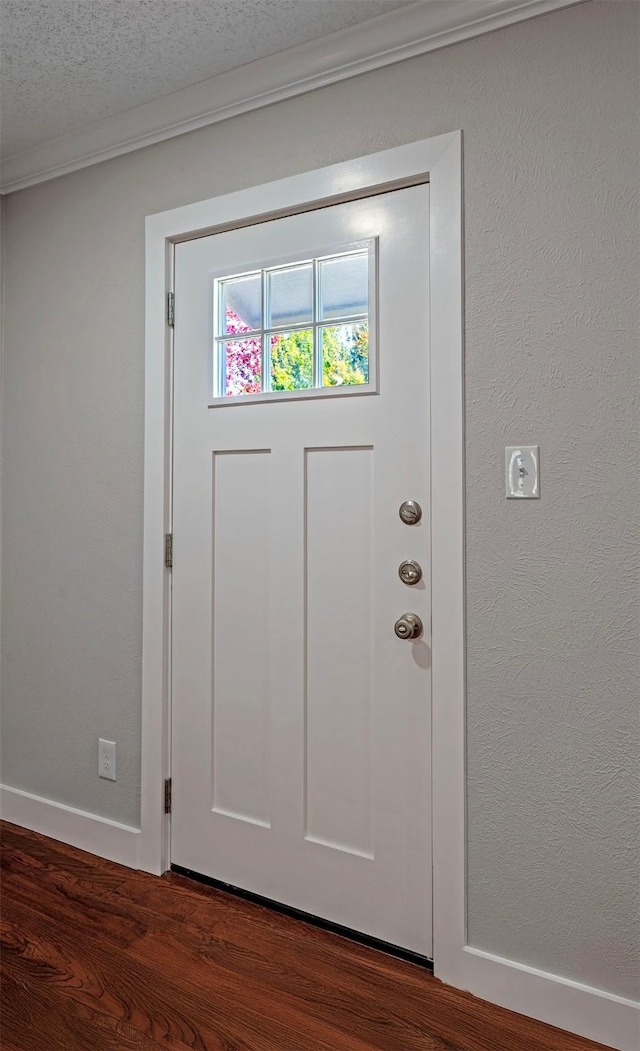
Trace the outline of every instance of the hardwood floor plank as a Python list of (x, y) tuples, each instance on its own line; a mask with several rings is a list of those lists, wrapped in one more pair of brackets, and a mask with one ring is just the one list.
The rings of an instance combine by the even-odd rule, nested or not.
[[(80, 936), (95, 926), (99, 928), (102, 937), (122, 946), (144, 935), (148, 930), (143, 918), (138, 918), (120, 905), (121, 899), (108, 897), (111, 891), (102, 884), (98, 884), (85, 874), (68, 873), (59, 870), (54, 866), (30, 866), (24, 852), (17, 852), (11, 857), (5, 860), (0, 877), (4, 891), (12, 901), (29, 905), (41, 911), (44, 915), (65, 925), (77, 928)], [(39, 888), (36, 898), (32, 892), (35, 885)], [(114, 909), (113, 901), (119, 904)]]
[[(329, 1051), (395, 1051), (400, 1047), (405, 1051), (451, 1051), (451, 1045), (429, 1029), (394, 1016), (393, 1012), (370, 997), (364, 1000), (330, 988), (323, 994), (303, 997), (281, 988), (277, 994), (264, 983), (244, 975), (242, 985), (252, 1005), (251, 1016), (256, 1010), (260, 1028), (268, 1016), (270, 1027), (277, 1020), (284, 1026), (289, 1019), (286, 1047), (297, 1046), (293, 1040), (294, 1034), (301, 1048), (325, 1048)], [(219, 995), (226, 993), (227, 1010), (233, 1010), (234, 992), (238, 986), (238, 978), (223, 967), (180, 945), (163, 942), (155, 936), (149, 936), (130, 950), (130, 955), (153, 961), (156, 966), (166, 967), (176, 989), (181, 990), (185, 983), (204, 997), (213, 986)], [(252, 1027), (259, 1048), (259, 1033), (252, 1018)], [(248, 1011), (243, 1026), (248, 1024)]]
[[(205, 982), (214, 983), (219, 989), (231, 970), (244, 976), (245, 991), (250, 990), (255, 1002), (260, 1003), (265, 997), (254, 981), (258, 977), (295, 1011), (301, 1011), (322, 1022), (331, 1024), (339, 1011), (344, 1025), (362, 1034), (376, 1051), (395, 1051), (400, 1045), (408, 1051), (429, 1046), (439, 1050), (448, 1046), (444, 1035), (410, 1022), (389, 1006), (381, 1007), (378, 991), (372, 986), (369, 974), (361, 985), (361, 995), (357, 997), (353, 980), (342, 989), (336, 982), (336, 964), (340, 964), (344, 940), (327, 934), (322, 939), (333, 952), (325, 953), (324, 966), (314, 966), (308, 974), (298, 966), (300, 926), (296, 921), (289, 921), (294, 941), (293, 952), (283, 953), (281, 944), (269, 943), (259, 951), (260, 939), (256, 916), (261, 915), (269, 930), (275, 915), (267, 910), (249, 906), (249, 918), (253, 919), (246, 932), (251, 942), (238, 945), (228, 938), (221, 940), (208, 935), (206, 914), (198, 927), (192, 919), (188, 927), (169, 920), (165, 910), (158, 925), (155, 910), (131, 906), (128, 912), (145, 913), (149, 926), (161, 932), (160, 952), (169, 948), (171, 963), (180, 960), (180, 971), (185, 969), (182, 942), (188, 942), (197, 954), (200, 972), (206, 972)], [(88, 921), (96, 922), (96, 910), (78, 910), (82, 895), (91, 897), (90, 883), (82, 886), (72, 877), (73, 898), (67, 880), (54, 879), (54, 888), (62, 894), (60, 902), (47, 886), (45, 869), (40, 869), (40, 891), (37, 902), (32, 902), (29, 870), (22, 857), (16, 857), (5, 867), (16, 900), (39, 910), (47, 917), (78, 927), (81, 935)], [(117, 925), (119, 918), (109, 915), (103, 899), (108, 895), (101, 890), (102, 907), (97, 915), (103, 933)], [(228, 912), (246, 914), (246, 905), (227, 895), (218, 895)], [(407, 967), (407, 974), (419, 978), (421, 987), (431, 980), (427, 974), (413, 967)], [(364, 956), (379, 967), (380, 955), (365, 949)], [(141, 934), (146, 924), (137, 921), (133, 935)], [(122, 922), (128, 926), (132, 917), (123, 915)], [(334, 1033), (331, 1043), (336, 1046), (338, 1039)], [(185, 937), (194, 930), (198, 937)], [(150, 950), (147, 942), (142, 955)], [(307, 950), (305, 969), (310, 961)], [(122, 906), (122, 901), (116, 898), (116, 906)], [(69, 902), (76, 906), (70, 913)]]
[(19, 976), (3, 965), (0, 971), (2, 996), (0, 1007), (2, 1022), (2, 1051), (40, 1051), (49, 1047), (64, 1048), (68, 1051), (86, 1051), (90, 1048), (99, 1048), (103, 1051), (162, 1051), (162, 1045), (145, 1037), (124, 1021), (106, 1018), (80, 1004), (73, 1004), (41, 983), (27, 980), (23, 974)]
[[(116, 952), (96, 933), (89, 933), (79, 942), (75, 931), (64, 930), (29, 905), (13, 903), (13, 924), (8, 924), (4, 916), (0, 925), (0, 939), (4, 953), (21, 973), (52, 983), (71, 999), (111, 1017), (129, 1019), (135, 1028), (160, 1040), (167, 1035), (190, 1048), (221, 1049), (279, 1051), (296, 1048), (323, 1051), (371, 1051), (370, 1046), (355, 1036), (345, 1036), (332, 1026), (322, 1024), (261, 992), (255, 983), (244, 981), (242, 987), (221, 969), (202, 978), (202, 961), (180, 954), (177, 967), (172, 964), (172, 948), (166, 945), (142, 948), (136, 954), (127, 949)], [(21, 928), (37, 926), (38, 933), (28, 942), (20, 935)], [(433, 1051), (427, 1040), (424, 1051)]]
[[(170, 960), (171, 971), (179, 960), (178, 972), (186, 970), (184, 952), (187, 944), (192, 954), (190, 965), (197, 959), (205, 983), (215, 984), (218, 989), (229, 984), (230, 974), (235, 987), (239, 972), (244, 978), (245, 993), (250, 991), (255, 1003), (268, 1007), (272, 989), (295, 1012), (302, 1012), (322, 1023), (332, 1025), (338, 1011), (346, 1024), (361, 1033), (377, 1051), (395, 1051), (400, 1044), (409, 1051), (426, 1047), (427, 1034), (389, 1008), (381, 1008), (378, 993), (367, 980), (362, 986), (363, 995), (356, 997), (353, 982), (343, 990), (336, 982), (336, 962), (340, 963), (340, 952), (327, 954), (324, 967), (315, 966), (309, 975), (299, 967), (295, 950), (284, 955), (281, 948), (271, 942), (261, 949), (257, 923), (246, 933), (253, 943), (237, 945), (229, 937), (222, 940), (209, 936), (206, 914), (199, 928), (192, 920), (188, 928), (147, 906), (128, 905), (125, 916), (122, 898), (101, 890), (99, 895), (92, 895), (90, 882), (39, 868), (39, 892), (37, 900), (32, 899), (32, 878), (27, 859), (17, 852), (5, 865), (4, 880), (15, 901), (41, 912), (43, 917), (76, 929), (81, 937), (98, 922), (101, 940), (112, 932), (122, 948), (149, 932), (144, 946), (135, 948), (145, 958), (151, 950)], [(250, 916), (261, 915), (269, 927), (274, 914), (267, 910), (250, 907)], [(441, 1034), (429, 1035), (430, 1045), (439, 1051), (447, 1046)], [(219, 895), (224, 903), (245, 913), (245, 905), (226, 895)], [(324, 941), (333, 949), (342, 949), (343, 940), (329, 935)], [(423, 983), (430, 980), (426, 973), (408, 967), (408, 973), (417, 972)], [(300, 925), (292, 921), (292, 934), (299, 936)], [(338, 1038), (335, 1032), (330, 1039), (336, 1047)], [(379, 954), (367, 952), (376, 963)], [(127, 933), (122, 935), (118, 928), (121, 922)]]
[(62, 843), (18, 826), (0, 820), (0, 834), (4, 848), (0, 854), (0, 869), (8, 863), (14, 854), (23, 851), (28, 855), (31, 864), (45, 868), (54, 868), (61, 872), (83, 876), (90, 876), (94, 883), (110, 885), (125, 883), (133, 871), (115, 863)]
[(52, 985), (75, 1011), (86, 1009), (93, 1011), (107, 1021), (125, 1021), (140, 1034), (173, 1051), (182, 1051), (186, 1048), (205, 1051), (252, 1051), (249, 1043), (234, 1044), (222, 1034), (208, 1030), (198, 1020), (199, 1006), (191, 997), (179, 1002), (169, 984), (146, 968), (130, 968), (122, 964), (119, 954), (106, 947), (98, 956), (88, 938), (78, 947), (73, 938), (58, 930), (51, 933), (38, 915), (38, 934), (31, 933), (28, 939), (21, 935), (22, 930), (34, 924), (33, 913), (23, 906), (13, 910), (15, 925), (8, 925), (3, 917), (1, 928), (2, 952), (6, 967), (21, 980), (29, 984)]
[(0, 824), (1, 838), (4, 1051), (113, 1051), (155, 1051), (159, 1049), (211, 1051), (596, 1051), (599, 1045), (512, 1013), (443, 985), (422, 969), (317, 928), (173, 874), (160, 878), (132, 871), (22, 829)]

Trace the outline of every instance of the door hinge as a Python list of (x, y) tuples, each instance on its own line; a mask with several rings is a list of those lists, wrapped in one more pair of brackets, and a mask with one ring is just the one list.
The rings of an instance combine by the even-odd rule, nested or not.
[(173, 292), (169, 292), (167, 296), (167, 322), (170, 327), (174, 327), (175, 321), (175, 295)]
[(172, 778), (167, 778), (164, 782), (164, 810), (165, 814), (170, 814), (172, 809)]
[(166, 568), (172, 568), (173, 564), (173, 534), (168, 532), (165, 536), (165, 553), (164, 560)]

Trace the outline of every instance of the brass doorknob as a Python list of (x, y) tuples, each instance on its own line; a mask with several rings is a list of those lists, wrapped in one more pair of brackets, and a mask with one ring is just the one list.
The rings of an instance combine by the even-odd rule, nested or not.
[(404, 613), (396, 622), (394, 626), (394, 630), (397, 637), (404, 640), (413, 640), (421, 637), (423, 630), (423, 624), (419, 616), (413, 613)]

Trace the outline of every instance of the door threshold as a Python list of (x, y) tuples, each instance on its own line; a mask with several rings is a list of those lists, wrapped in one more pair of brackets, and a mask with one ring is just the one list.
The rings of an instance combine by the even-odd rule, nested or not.
[(172, 863), (170, 871), (177, 874), (263, 907), (314, 926), (347, 939), (421, 967), (433, 974), (433, 960), (425, 956), (407, 949), (284, 904), (247, 890), (229, 884)]

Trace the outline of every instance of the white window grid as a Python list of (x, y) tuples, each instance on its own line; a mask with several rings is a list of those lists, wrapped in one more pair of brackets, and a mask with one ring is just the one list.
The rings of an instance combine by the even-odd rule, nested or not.
[[(346, 325), (370, 324), (371, 302), (367, 311), (362, 313), (337, 315), (329, 319), (321, 318), (321, 263), (353, 256), (362, 256), (368, 259), (369, 269), (372, 263), (371, 246), (291, 261), (286, 263), (227, 275), (215, 280), (216, 328), (214, 339), (214, 398), (233, 398), (226, 395), (226, 361), (225, 344), (250, 340), (261, 340), (261, 394), (272, 393), (271, 380), (271, 338), (275, 335), (288, 335), (297, 332), (311, 331), (313, 343), (313, 381), (311, 388), (301, 388), (299, 393), (319, 389), (331, 390), (323, 387), (323, 363), (321, 330)], [(307, 265), (312, 265), (312, 320), (305, 323), (264, 326), (239, 333), (220, 333), (220, 329), (226, 326), (226, 318), (222, 300), (224, 283), (239, 278), (261, 277), (261, 311), (263, 323), (269, 316), (268, 287), (268, 275), (298, 268)], [(371, 380), (372, 361), (370, 352), (368, 366), (368, 386)], [(236, 395), (241, 398), (253, 398), (257, 395)], [(275, 394), (294, 393), (276, 391)]]

